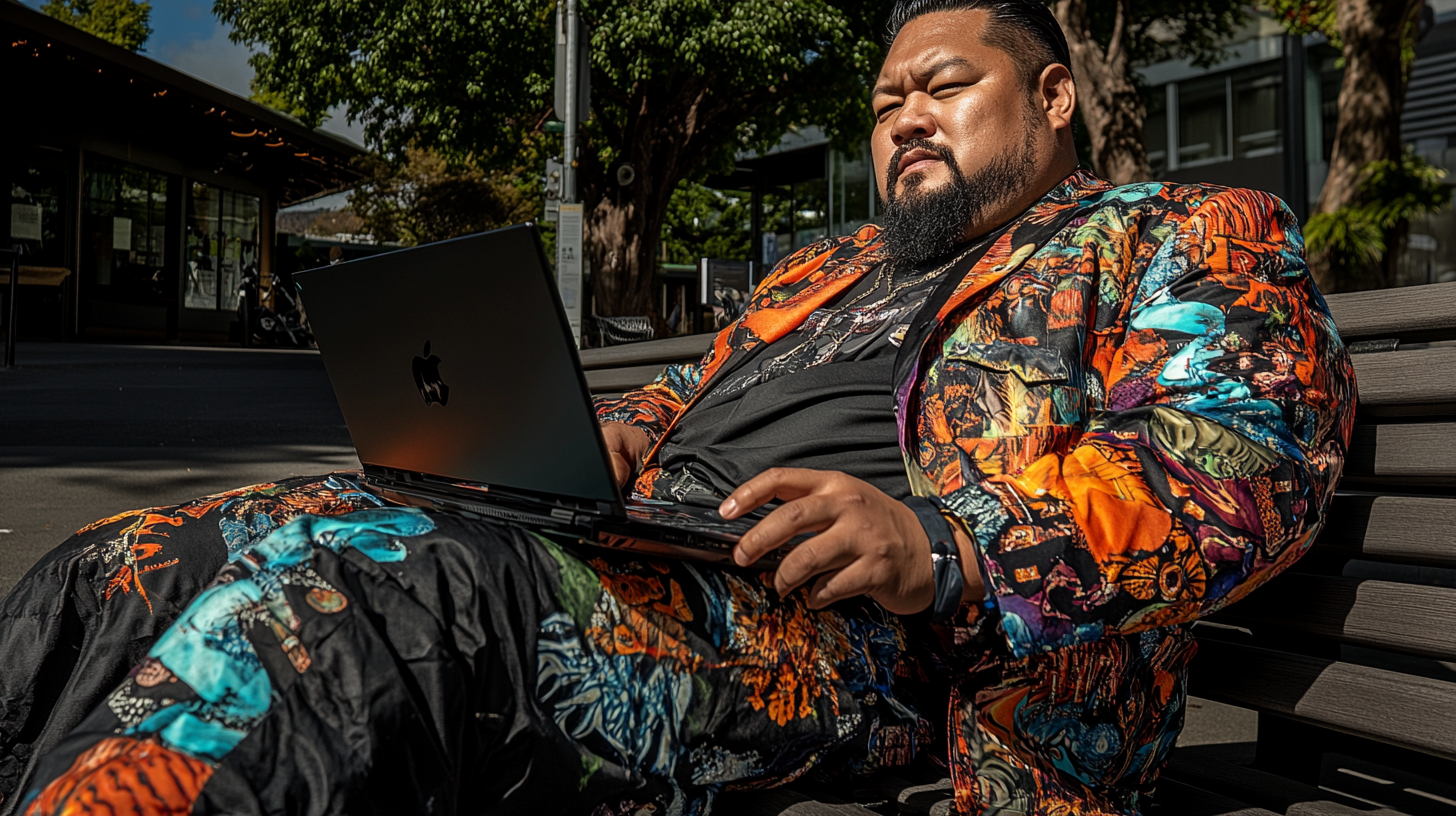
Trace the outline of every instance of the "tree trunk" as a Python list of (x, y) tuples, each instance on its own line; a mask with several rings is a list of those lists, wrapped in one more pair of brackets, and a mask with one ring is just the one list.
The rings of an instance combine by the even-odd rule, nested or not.
[[(1408, 72), (1401, 52), (1423, 0), (1338, 0), (1336, 9), (1338, 32), (1343, 42), (1345, 68), (1338, 100), (1338, 115), (1329, 172), (1314, 211), (1325, 214), (1359, 202), (1362, 170), (1375, 160), (1400, 160), (1402, 148), (1400, 124), (1408, 82)], [(1401, 243), (1398, 229), (1395, 235), (1387, 235), (1387, 256), (1378, 269), (1361, 275), (1355, 270), (1337, 269), (1323, 253), (1310, 258), (1310, 269), (1319, 288), (1326, 293), (1348, 289), (1377, 288), (1390, 282), (1384, 279), (1394, 270)]]
[[(729, 106), (708, 96), (713, 77), (692, 77), (673, 87), (639, 88), (624, 107), (631, 112), (618, 129), (609, 121), (598, 121), (600, 137), (621, 160), (609, 167), (599, 162), (599, 144), (583, 143), (578, 187), (585, 205), (584, 242), (596, 312), (608, 316), (647, 316), (660, 333), (666, 326), (658, 308), (656, 284), (660, 235), (669, 202), (677, 184), (706, 159), (712, 146), (705, 137), (715, 118), (727, 113)], [(631, 163), (635, 177), (626, 185), (620, 184), (616, 173), (622, 162)], [(662, 100), (655, 110), (647, 100)]]
[(1087, 4), (1092, 0), (1057, 0), (1054, 9), (1055, 15), (1066, 35), (1079, 97), (1079, 105), (1092, 147), (1091, 161), (1095, 170), (1113, 183), (1119, 185), (1149, 180), (1152, 176), (1142, 135), (1146, 109), (1133, 78), (1125, 40), (1131, 0), (1117, 0), (1116, 24), (1110, 44), (1104, 49), (1090, 30)]

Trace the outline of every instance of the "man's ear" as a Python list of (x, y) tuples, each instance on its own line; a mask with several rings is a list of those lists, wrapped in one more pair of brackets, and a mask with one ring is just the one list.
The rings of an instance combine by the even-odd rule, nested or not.
[(1047, 66), (1040, 75), (1038, 88), (1041, 105), (1051, 127), (1055, 130), (1066, 130), (1069, 134), (1073, 125), (1077, 103), (1077, 90), (1071, 74), (1067, 67), (1059, 63), (1054, 63)]

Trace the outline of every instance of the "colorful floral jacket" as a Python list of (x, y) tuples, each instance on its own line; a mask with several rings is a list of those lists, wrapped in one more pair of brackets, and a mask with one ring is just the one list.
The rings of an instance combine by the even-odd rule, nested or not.
[[(1355, 386), (1350, 362), (1305, 264), (1297, 222), (1278, 200), (1264, 193), (1203, 185), (1141, 184), (1116, 188), (1080, 170), (1054, 189), (998, 239), (935, 315), (926, 343), (896, 391), (901, 446), (914, 492), (940, 495), (975, 537), (989, 598), (984, 606), (967, 605), (945, 636), (947, 660), (962, 669), (953, 698), (951, 752), (966, 813), (975, 787), (1004, 786), (1006, 797), (1086, 798), (1150, 782), (1181, 727), (1184, 679), (1193, 648), (1184, 625), (1239, 599), (1287, 567), (1307, 549), (1322, 524), (1342, 468), (1354, 418)], [(823, 240), (790, 256), (758, 287), (743, 317), (719, 334), (701, 364), (670, 367), (645, 388), (599, 406), (599, 417), (642, 427), (658, 444), (709, 383), (757, 345), (775, 341), (885, 258), (872, 225), (852, 237)], [(650, 492), (656, 466), (653, 446), (636, 486)]]

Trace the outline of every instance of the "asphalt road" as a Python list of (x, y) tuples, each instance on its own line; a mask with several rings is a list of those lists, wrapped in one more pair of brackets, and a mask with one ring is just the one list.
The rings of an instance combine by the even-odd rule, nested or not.
[[(359, 467), (319, 355), (315, 352), (88, 344), (22, 343), (16, 348), (20, 369), (0, 372), (0, 596), (4, 595), (42, 555), (88, 522), (128, 509), (179, 503), (197, 496), (268, 480)], [(1255, 712), (1191, 698), (1180, 746), (1253, 741), (1258, 722)]]

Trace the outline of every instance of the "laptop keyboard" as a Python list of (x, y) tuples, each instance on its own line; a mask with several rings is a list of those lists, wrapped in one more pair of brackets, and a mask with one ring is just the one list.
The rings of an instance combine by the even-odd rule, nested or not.
[(626, 514), (633, 520), (688, 529), (697, 532), (740, 537), (762, 518), (761, 514), (755, 513), (733, 520), (724, 520), (714, 508), (648, 499), (632, 498), (626, 502)]

